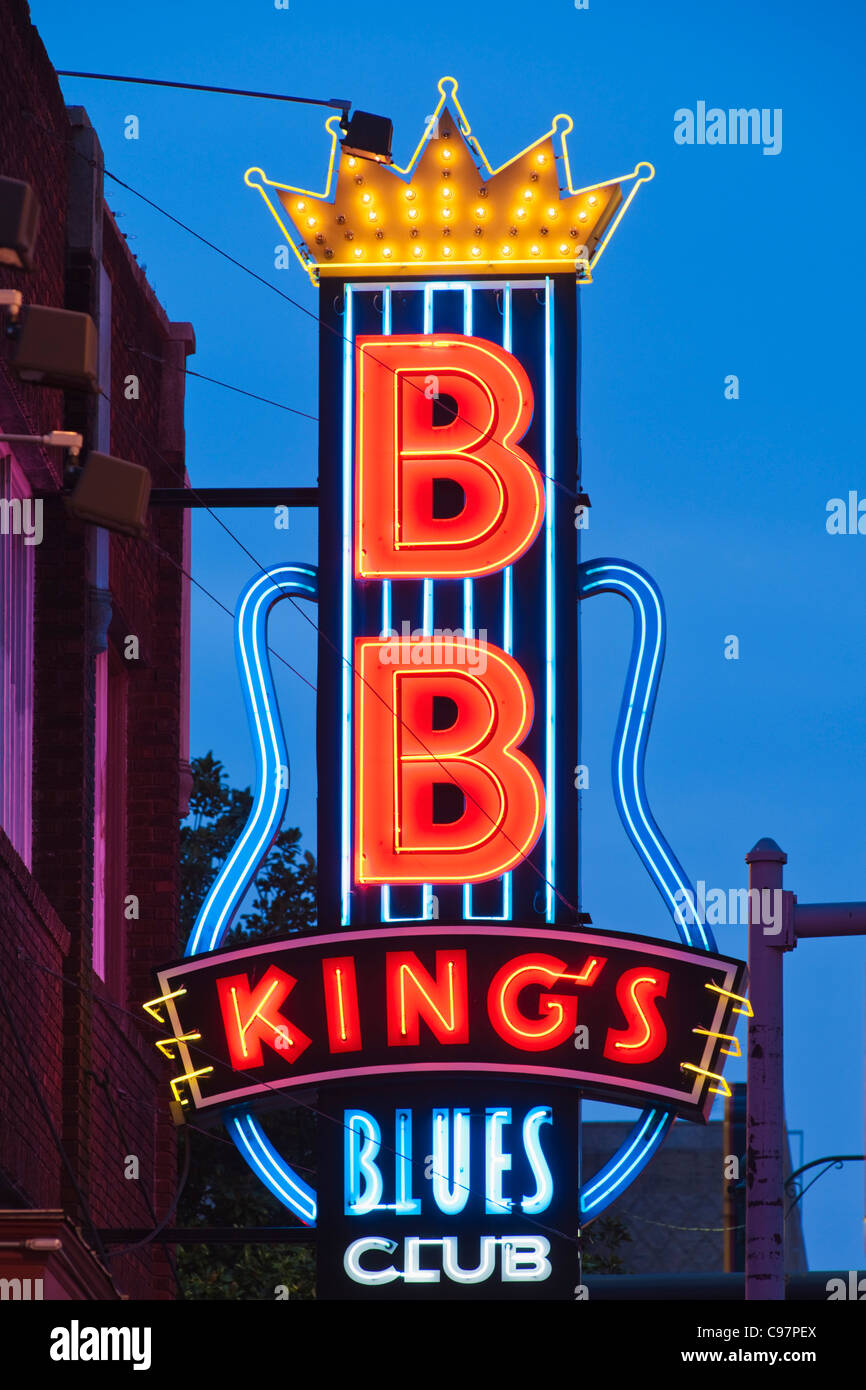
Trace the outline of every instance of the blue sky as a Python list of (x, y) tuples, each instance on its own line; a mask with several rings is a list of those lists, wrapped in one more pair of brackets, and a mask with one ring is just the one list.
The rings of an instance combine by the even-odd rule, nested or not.
[[(826, 503), (866, 484), (860, 427), (862, 289), (860, 145), (863, 13), (852, 3), (698, 6), (674, 1), (596, 0), (579, 12), (570, 0), (484, 0), (446, 9), (291, 0), (287, 11), (267, 0), (187, 6), (156, 0), (132, 8), (91, 0), (86, 19), (55, 0), (32, 0), (32, 15), (55, 66), (349, 99), (358, 107), (392, 116), (398, 159), (413, 150), (442, 74), (456, 75), (469, 119), (495, 165), (542, 133), (558, 110), (572, 114), (571, 168), (578, 185), (623, 173), (649, 158), (657, 175), (638, 195), (583, 299), (583, 440), (585, 481), (593, 504), (583, 555), (620, 555), (644, 565), (660, 584), (668, 606), (668, 652), (646, 772), (655, 815), (692, 877), (725, 889), (745, 884), (744, 855), (760, 835), (773, 835), (790, 856), (785, 881), (805, 901), (863, 899), (866, 759), (866, 535), (828, 536)], [(67, 102), (85, 105), (103, 143), (107, 167), (315, 312), (316, 294), (299, 268), (274, 270), (275, 228), (242, 172), (256, 164), (277, 180), (320, 187), (326, 164), (325, 110), (63, 79)], [(109, 181), (108, 198), (170, 316), (196, 325), (194, 369), (315, 414), (316, 324)], [(865, 942), (803, 942), (785, 959), (786, 1097), (789, 1126), (804, 1131), (805, 1157), (863, 1152)], [(671, 923), (622, 832), (610, 796), (608, 765), (629, 640), (627, 606), (611, 597), (588, 605), (583, 621), (584, 762), (591, 768), (582, 829), (584, 902), (599, 927), (671, 935)], [(196, 486), (316, 482), (316, 427), (311, 422), (191, 380), (187, 414), (188, 469)], [(251, 782), (252, 766), (227, 617), (199, 593), (194, 596), (192, 752), (215, 750), (238, 785)], [(830, 1174), (805, 1198), (807, 1250), (812, 1268), (863, 1266), (863, 1164)], [(674, 111), (706, 106), (782, 108), (782, 149), (675, 144)], [(314, 836), (313, 691), (279, 665), (275, 674), (294, 748), (292, 821)], [(194, 517), (193, 573), (231, 609), (252, 562), (206, 514)], [(223, 514), (259, 561), (317, 558), (314, 516), (294, 511), (288, 538), (267, 513)], [(313, 680), (316, 673), (309, 626), (277, 609), (272, 643)], [(721, 951), (745, 954), (743, 927), (718, 928)], [(124, 139), (124, 118), (139, 116), (140, 139)], [(739, 376), (740, 399), (724, 399), (726, 375)], [(724, 660), (725, 637), (739, 637), (739, 661)]]

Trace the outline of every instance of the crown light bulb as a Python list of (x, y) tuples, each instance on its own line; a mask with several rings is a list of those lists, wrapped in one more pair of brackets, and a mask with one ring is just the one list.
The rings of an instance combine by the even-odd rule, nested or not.
[(589, 206), (594, 206), (597, 204), (598, 200), (597, 196), (593, 195), (588, 198), (588, 202)]
[(518, 208), (516, 211), (516, 217), (519, 219), (525, 219), (526, 215), (526, 210), (522, 208)]
[(473, 246), (471, 249), (471, 255), (475, 257), (480, 256), (480, 248), (477, 246)]
[(452, 250), (450, 246), (445, 246), (442, 248), (443, 256), (448, 257), (452, 256)]
[(377, 213), (373, 210), (368, 211), (368, 218), (371, 222), (375, 222), (377, 219)]
[(452, 152), (446, 145), (442, 150), (442, 159), (446, 161), (452, 157)]
[(316, 223), (316, 218), (310, 216), (307, 220), (307, 225), (311, 228), (315, 227)]
[(390, 259), (392, 255), (392, 251), (390, 247), (384, 247), (382, 253), (384, 258)]
[(578, 214), (578, 221), (583, 222), (587, 221), (587, 216), (586, 212), (582, 211)]
[(533, 244), (530, 249), (533, 256), (539, 255), (539, 249), (538, 245)]
[(507, 256), (511, 254), (511, 246), (507, 244), (502, 246), (502, 255)]
[(449, 186), (442, 189), (442, 196), (447, 199), (452, 197), (452, 191)]
[(441, 210), (441, 214), (444, 220), (450, 219), (452, 215), (452, 208), (446, 207)]
[(411, 201), (415, 200), (416, 196), (416, 192), (412, 189), (406, 190), (404, 195), (407, 201)]
[(523, 193), (523, 197), (525, 201), (530, 201), (532, 198), (532, 191), (529, 189), (525, 189)]
[(547, 208), (547, 213), (550, 218), (555, 218), (557, 215), (557, 210), (552, 207)]
[(408, 211), (408, 217), (413, 220), (418, 218), (418, 210), (415, 208), (410, 208)]
[(368, 193), (364, 193), (361, 199), (362, 203), (367, 204), (371, 203), (371, 195)]
[(361, 247), (354, 247), (354, 253), (355, 257), (360, 258), (363, 253)]

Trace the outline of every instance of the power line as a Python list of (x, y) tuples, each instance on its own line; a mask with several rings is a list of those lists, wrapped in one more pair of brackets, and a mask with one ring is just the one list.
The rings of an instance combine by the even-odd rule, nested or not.
[[(192, 583), (203, 592), (235, 622), (235, 613), (229, 608), (188, 571), (182, 564), (155, 542), (152, 538), (148, 537), (148, 543), (152, 545), (156, 552), (171, 563)], [(276, 650), (268, 645), (268, 651), (297, 676), (316, 693), (318, 687), (304, 675)]]
[(126, 350), (143, 356), (165, 367), (176, 371), (186, 376), (194, 377), (255, 400), (318, 423), (318, 416), (301, 410), (195, 371), (185, 365), (181, 366), (148, 351), (130, 344), (124, 344)]
[(721, 1233), (746, 1229), (744, 1223), (738, 1225), (713, 1227), (677, 1225), (669, 1222), (654, 1220), (643, 1216), (634, 1211), (622, 1209), (616, 1214), (621, 1218), (634, 1219), (646, 1224), (671, 1230), (683, 1232), (710, 1233)]

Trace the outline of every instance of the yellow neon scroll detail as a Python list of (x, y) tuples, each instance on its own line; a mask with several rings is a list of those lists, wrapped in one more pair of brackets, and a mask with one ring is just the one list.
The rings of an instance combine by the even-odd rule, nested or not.
[(202, 1036), (200, 1032), (191, 1032), (177, 1036), (156, 1041), (155, 1045), (168, 1060), (175, 1061), (175, 1056), (169, 1049), (177, 1043), (200, 1040)]
[(727, 1056), (731, 1056), (737, 1059), (742, 1055), (739, 1042), (735, 1036), (709, 1030), (704, 1028), (697, 1027), (692, 1029), (693, 1033), (725, 1041), (731, 1043), (731, 1047), (720, 1049), (722, 1054)]
[(747, 997), (738, 995), (719, 986), (713, 983), (706, 983), (705, 988), (720, 995), (721, 996), (735, 1001), (739, 1005), (744, 1007), (734, 1007), (733, 1012), (750, 1018), (754, 1017), (752, 1007)]
[(174, 991), (162, 995), (157, 998), (142, 1004), (142, 1008), (147, 1012), (161, 1024), (165, 1024), (166, 1020), (158, 1010), (157, 1006), (161, 1005), (174, 998), (180, 997), (186, 993), (186, 989), (182, 987)]
[(210, 1073), (214, 1070), (213, 1066), (207, 1066), (187, 1073), (179, 1077), (172, 1079), (170, 1083), (175, 1101), (184, 1106), (188, 1104), (188, 1100), (183, 1098), (179, 1093), (178, 1088), (181, 1084), (189, 1082), (198, 1076), (202, 1076)]
[(711, 1086), (708, 1091), (712, 1094), (718, 1094), (730, 1098), (732, 1094), (730, 1087), (724, 1077), (720, 1074), (713, 1073), (690, 1063), (680, 1063), (681, 1069), (685, 1071), (691, 1071), (700, 1076), (706, 1077), (718, 1082), (719, 1086)]

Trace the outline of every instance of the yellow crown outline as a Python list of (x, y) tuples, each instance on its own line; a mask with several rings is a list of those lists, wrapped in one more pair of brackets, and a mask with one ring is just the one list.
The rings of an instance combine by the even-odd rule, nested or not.
[[(494, 170), (457, 100), (457, 79), (445, 76), (438, 82), (439, 100), (406, 167), (338, 152), (340, 114), (324, 122), (331, 138), (325, 190), (317, 192), (274, 181), (256, 166), (245, 171), (244, 182), (260, 193), (287, 242), (315, 286), (321, 276), (360, 277), (459, 270), (516, 273), (576, 270), (579, 283), (591, 283), (593, 271), (641, 184), (655, 177), (651, 163), (640, 162), (632, 173), (578, 188), (573, 185), (567, 143), (574, 122), (568, 115), (558, 114), (545, 134)], [(295, 228), (294, 236), (269, 190)], [(456, 124), (447, 108), (449, 97), (457, 116)], [(561, 161), (564, 185), (561, 189), (557, 160)]]

